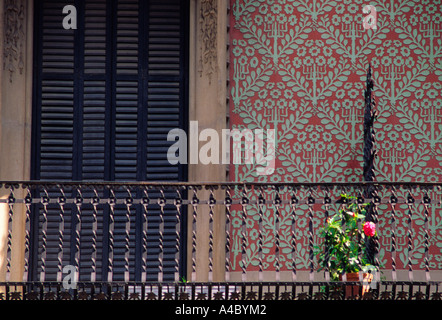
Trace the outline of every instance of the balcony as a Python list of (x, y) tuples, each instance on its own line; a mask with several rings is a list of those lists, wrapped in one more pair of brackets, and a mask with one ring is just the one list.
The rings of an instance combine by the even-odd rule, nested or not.
[[(350, 299), (403, 300), (440, 300), (442, 296), (442, 185), (435, 183), (241, 183), (93, 182), (29, 182), (1, 182), (0, 213), (5, 223), (0, 226), (4, 236), (0, 240), (4, 248), (0, 257), (0, 300), (266, 300), (333, 300)], [(372, 220), (378, 225), (378, 235), (373, 241), (372, 258), (376, 269), (368, 293), (362, 294), (361, 285), (350, 295), (345, 295), (344, 286), (360, 285), (361, 281), (332, 281), (327, 270), (319, 272), (315, 251), (319, 230), (329, 216), (349, 203), (342, 203), (340, 194), (354, 195), (356, 204), (372, 203)]]

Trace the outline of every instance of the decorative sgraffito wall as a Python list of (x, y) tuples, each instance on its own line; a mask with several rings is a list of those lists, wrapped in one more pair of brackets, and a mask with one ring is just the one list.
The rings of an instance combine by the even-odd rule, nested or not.
[[(289, 0), (231, 0), (230, 33), (230, 122), (233, 129), (275, 129), (275, 172), (270, 175), (256, 175), (256, 164), (230, 165), (230, 177), (231, 181), (292, 182), (362, 182), (362, 147), (364, 102), (363, 95), (368, 64), (372, 63), (377, 116), (375, 124), (377, 157), (375, 163), (377, 181), (415, 181), (430, 182), (441, 181), (442, 175), (442, 5), (440, 0), (392, 1), (371, 1), (377, 12), (377, 29), (365, 29), (363, 25), (365, 1)], [(431, 268), (442, 269), (442, 221), (440, 208), (433, 208), (430, 220)], [(267, 254), (263, 258), (266, 267), (272, 268), (275, 237), (274, 208), (268, 206), (269, 212), (263, 221), (265, 232), (263, 242)], [(248, 267), (252, 268), (257, 265), (257, 208), (250, 208), (248, 224)], [(406, 267), (406, 205), (398, 211), (398, 258)], [(240, 265), (240, 210), (233, 210), (233, 242), (232, 269), (236, 270)], [(390, 232), (387, 215), (380, 217), (381, 258), (388, 254), (390, 243), (382, 243), (382, 235)], [(307, 268), (307, 259), (304, 244), (298, 243), (298, 264)], [(421, 227), (423, 223), (423, 205), (414, 216), (413, 224)], [(319, 206), (314, 221), (315, 231), (323, 222), (323, 210)], [(297, 209), (298, 224), (305, 222), (307, 208), (302, 206)], [(290, 268), (290, 259), (284, 256), (284, 246), (288, 251), (289, 243), (280, 242), (285, 267)], [(416, 265), (422, 264), (422, 249), (415, 249), (413, 261)], [(289, 224), (280, 223), (280, 234), (290, 235)], [(287, 207), (282, 209), (282, 219), (289, 216), (291, 208)], [(299, 224), (300, 236), (306, 237), (307, 230)], [(422, 241), (422, 237), (417, 230), (412, 241)], [(275, 196), (267, 192), (269, 200)], [(386, 212), (388, 206), (380, 206)]]

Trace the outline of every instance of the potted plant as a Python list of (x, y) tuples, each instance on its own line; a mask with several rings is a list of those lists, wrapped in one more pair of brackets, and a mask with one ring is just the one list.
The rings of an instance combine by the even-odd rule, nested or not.
[[(331, 281), (342, 281), (342, 275), (346, 274), (347, 281), (359, 281), (359, 272), (363, 272), (363, 282), (362, 295), (369, 290), (369, 284), (373, 278), (373, 274), (376, 269), (371, 263), (367, 255), (365, 242), (371, 237), (377, 236), (376, 227), (374, 223), (365, 220), (366, 208), (367, 204), (360, 205), (350, 202), (357, 198), (345, 195), (341, 195), (344, 204), (340, 210), (334, 215), (327, 218), (325, 226), (321, 229), (320, 236), (323, 240), (318, 247), (319, 262), (320, 266), (319, 270), (329, 270)], [(351, 296), (358, 295), (360, 286), (354, 286), (350, 285), (346, 287), (346, 297)]]

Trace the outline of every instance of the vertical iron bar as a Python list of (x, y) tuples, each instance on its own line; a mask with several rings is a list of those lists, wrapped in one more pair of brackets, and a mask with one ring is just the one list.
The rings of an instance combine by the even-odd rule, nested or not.
[(396, 205), (398, 201), (398, 199), (395, 193), (395, 191), (393, 188), (392, 193), (392, 194), (390, 198), (391, 212), (391, 252), (392, 274), (392, 280), (397, 282), (396, 263), (396, 256), (397, 252), (396, 245)]
[(148, 237), (147, 233), (148, 227), (148, 206), (150, 201), (147, 190), (145, 187), (143, 191), (144, 195), (142, 197), (143, 212), (142, 219), (143, 226), (142, 227), (142, 238), (143, 236), (142, 243), (142, 273), (141, 277), (143, 283), (147, 280), (147, 259)]
[[(329, 219), (329, 212), (331, 201), (329, 190), (327, 188), (326, 193), (324, 199), (324, 205), (325, 209), (324, 213), (325, 225), (328, 225)], [(325, 279), (328, 283), (330, 280), (330, 271), (328, 266), (329, 264), (329, 252), (330, 248), (326, 248), (327, 251), (325, 255), (326, 268), (325, 269)]]
[[(230, 187), (226, 186), (226, 195), (224, 203), (226, 208), (226, 217), (225, 230), (226, 234), (225, 253), (225, 279), (227, 282), (230, 281), (230, 231), (231, 209), (232, 200), (230, 191)], [(226, 292), (226, 297), (228, 296), (228, 292)]]
[(76, 208), (77, 206), (76, 214), (75, 235), (75, 263), (76, 273), (79, 277), (80, 273), (80, 260), (81, 254), (80, 250), (81, 242), (81, 228), (82, 220), (81, 222), (82, 216), (81, 218), (82, 213), (81, 208), (84, 200), (81, 192), (80, 185), (77, 189), (77, 195), (75, 200)]
[(47, 207), (49, 203), (49, 196), (46, 188), (44, 188), (44, 194), (41, 199), (41, 202), (43, 206), (42, 219), (43, 217), (42, 226), (42, 235), (41, 256), (41, 263), (40, 282), (44, 282), (45, 280), (46, 270), (46, 266), (47, 244), (47, 232), (48, 220), (47, 216), (48, 214)]
[(165, 197), (163, 188), (161, 188), (160, 191), (161, 196), (158, 199), (158, 205), (160, 206), (159, 223), (159, 256), (158, 260), (159, 264), (158, 266), (159, 270), (158, 275), (158, 282), (162, 282), (164, 277), (164, 216), (165, 218), (164, 208), (166, 204), (166, 199)]
[(58, 242), (58, 266), (57, 281), (60, 282), (62, 281), (63, 267), (63, 246), (64, 224), (64, 217), (65, 211), (64, 206), (66, 202), (66, 197), (64, 192), (63, 187), (60, 187), (60, 191), (61, 195), (58, 200), (59, 208), (60, 206), (59, 217)]
[(214, 211), (214, 206), (216, 202), (213, 192), (213, 188), (210, 188), (209, 205), (209, 254), (208, 258), (209, 268), (208, 281), (211, 282), (213, 281), (213, 244), (214, 240), (213, 235), (213, 225), (214, 221), (213, 219)]
[[(379, 267), (380, 269), (379, 257), (380, 247), (379, 236), (375, 236), (373, 237), (372, 237), (374, 250), (373, 255), (374, 266), (376, 267), (375, 279), (376, 283), (380, 283), (380, 272)], [(374, 191), (373, 192), (373, 202), (370, 206), (372, 211), (371, 212), (371, 220), (377, 227), (378, 225), (378, 208), (381, 202), (381, 199), (378, 194), (376, 190)], [(379, 294), (379, 285), (377, 289), (378, 291)]]
[(312, 196), (310, 191), (310, 193), (308, 199), (308, 224), (309, 228), (308, 233), (309, 237), (308, 241), (309, 245), (309, 266), (310, 264), (309, 280), (312, 281), (314, 280), (314, 253), (313, 249), (314, 245), (313, 240), (313, 206), (315, 202), (315, 200)]
[(363, 165), (363, 169), (364, 181), (374, 181), (375, 176), (374, 169), (374, 162), (376, 151), (374, 150), (375, 134), (373, 125), (376, 117), (376, 112), (372, 109), (375, 105), (374, 96), (372, 90), (374, 86), (374, 82), (372, 78), (371, 68), (371, 64), (369, 64), (366, 80), (366, 89), (364, 90), (365, 96), (365, 103), (364, 126), (364, 143), (363, 158), (364, 162)]
[(247, 280), (246, 266), (247, 258), (247, 220), (248, 216), (247, 211), (247, 206), (249, 202), (249, 199), (247, 195), (247, 187), (248, 186), (244, 185), (243, 194), (241, 203), (242, 207), (241, 232), (241, 262), (242, 276), (242, 280), (243, 282)]
[(275, 192), (276, 192), (274, 201), (275, 211), (275, 232), (274, 230), (275, 236), (275, 281), (279, 282), (280, 280), (280, 237), (279, 233), (280, 229), (280, 210), (281, 200), (279, 192), (279, 187), (275, 187)]
[(92, 218), (92, 238), (91, 240), (92, 244), (91, 265), (91, 282), (95, 282), (96, 281), (97, 253), (97, 234), (98, 222), (97, 218), (98, 212), (98, 207), (100, 200), (96, 189), (94, 187), (94, 195), (91, 201), (92, 205), (93, 205)]
[(413, 273), (412, 262), (411, 253), (413, 246), (412, 240), (413, 240), (412, 219), (412, 210), (415, 200), (412, 196), (410, 191), (407, 197), (408, 213), (408, 219), (407, 224), (408, 222), (408, 232), (407, 230), (408, 236), (408, 247), (407, 251), (408, 267), (409, 280), (413, 282)]
[(11, 269), (12, 247), (12, 234), (13, 214), (14, 214), (13, 209), (14, 204), (16, 201), (14, 194), (14, 186), (11, 185), (10, 190), (10, 194), (8, 198), (8, 204), (9, 208), (8, 217), (8, 224), (7, 251), (7, 255), (6, 276), (6, 281), (10, 280), (11, 273)]
[(175, 253), (175, 282), (179, 282), (179, 275), (180, 269), (179, 271), (180, 261), (180, 251), (181, 231), (180, 233), (181, 227), (181, 212), (182, 204), (183, 200), (182, 199), (180, 190), (176, 190), (177, 194), (177, 198), (175, 199), (176, 215), (175, 238), (176, 236), (175, 248), (176, 252)]
[(265, 200), (262, 187), (259, 188), (258, 209), (258, 253), (259, 275), (259, 281), (262, 282), (263, 280), (263, 214), (265, 202)]
[(292, 271), (292, 280), (293, 282), (297, 280), (296, 259), (297, 250), (296, 233), (296, 207), (299, 201), (297, 197), (296, 196), (296, 190), (297, 189), (293, 188), (293, 193), (291, 199), (291, 208), (292, 206), (291, 215), (291, 238), (292, 236), (291, 245), (291, 249)]
[(429, 207), (431, 204), (431, 198), (429, 198), (427, 191), (426, 191), (423, 198), (424, 210), (424, 244), (425, 254), (424, 258), (425, 268), (426, 281), (429, 282), (430, 280), (429, 257)]
[(394, 282), (395, 281), (397, 280), (396, 267), (396, 205), (398, 201), (398, 199), (396, 195), (395, 191), (393, 188), (392, 193), (392, 194), (390, 198), (391, 212), (391, 276)]
[[(363, 173), (364, 181), (375, 181), (375, 176), (374, 161), (376, 154), (374, 146), (375, 142), (375, 137), (374, 122), (377, 114), (374, 110), (375, 105), (376, 105), (373, 92), (374, 84), (372, 77), (371, 63), (369, 65), (366, 78), (366, 88), (364, 91), (365, 98), (364, 127), (364, 132), (363, 141), (364, 145), (363, 150)], [(366, 241), (366, 250), (370, 260), (374, 260), (376, 240), (371, 238)], [(372, 221), (373, 211), (373, 203), (371, 203), (367, 208), (366, 221)], [(364, 196), (369, 198), (374, 191), (372, 186), (368, 186), (365, 192)]]
[(109, 212), (109, 246), (108, 251), (109, 249), (108, 262), (108, 272), (107, 281), (112, 283), (113, 279), (113, 271), (114, 249), (114, 233), (115, 215), (115, 211), (116, 199), (115, 195), (114, 190), (110, 188), (110, 195), (108, 204), (110, 209)]
[(126, 210), (126, 214), (125, 235), (125, 249), (124, 262), (125, 260), (124, 267), (125, 271), (124, 272), (124, 281), (126, 282), (130, 281), (130, 242), (131, 220), (131, 207), (133, 203), (133, 198), (129, 188), (126, 189), (128, 195), (125, 200)]
[(24, 263), (24, 267), (23, 280), (24, 282), (28, 281), (29, 266), (30, 248), (30, 232), (31, 234), (30, 226), (30, 217), (31, 213), (32, 197), (30, 188), (28, 185), (27, 190), (27, 194), (25, 198), (26, 211), (25, 230), (25, 242)]
[[(361, 242), (362, 244), (362, 233), (363, 235), (362, 227), (362, 223), (360, 219), (357, 219), (357, 237), (358, 257), (358, 263), (362, 265), (362, 254), (363, 252)], [(357, 198), (356, 202), (358, 207), (358, 210), (362, 210), (364, 202), (364, 200), (362, 192), (359, 192)], [(363, 282), (363, 273), (359, 271), (359, 281)], [(360, 292), (358, 293), (362, 298), (362, 286), (360, 288)]]
[(194, 282), (196, 281), (196, 260), (197, 238), (197, 209), (199, 202), (199, 200), (197, 194), (196, 187), (194, 187), (193, 189), (192, 208), (193, 206), (192, 219), (192, 268), (191, 281)]

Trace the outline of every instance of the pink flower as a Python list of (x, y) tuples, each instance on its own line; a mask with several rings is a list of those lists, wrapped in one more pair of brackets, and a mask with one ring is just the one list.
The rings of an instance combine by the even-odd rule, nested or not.
[(365, 222), (363, 226), (363, 230), (366, 236), (367, 236), (371, 237), (375, 235), (376, 231), (376, 225), (372, 222)]

